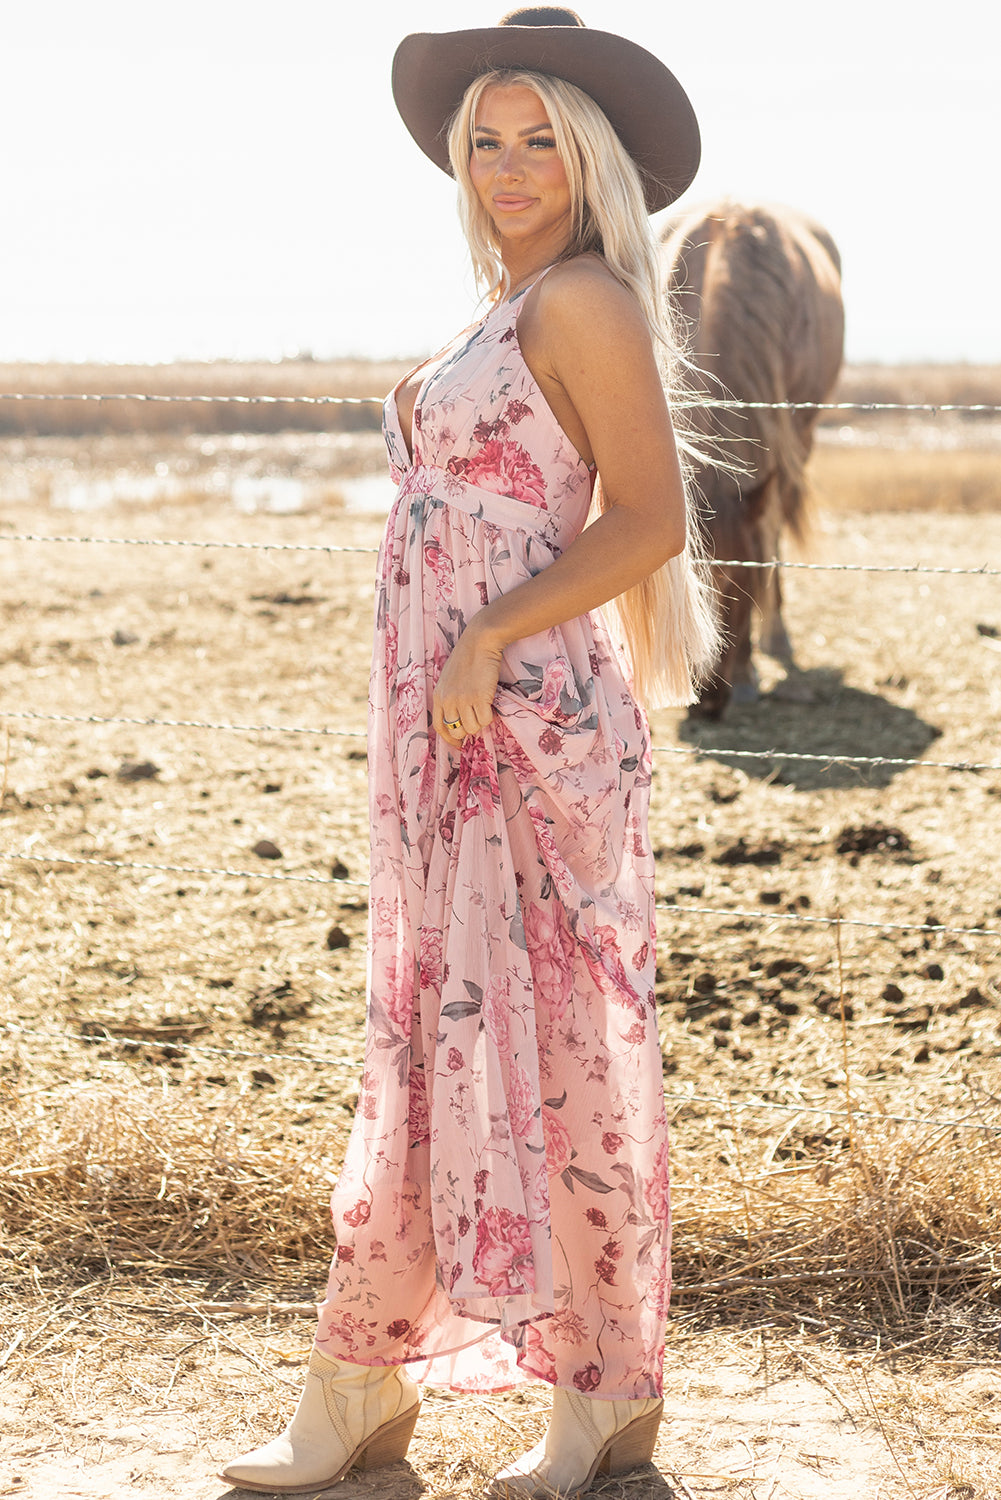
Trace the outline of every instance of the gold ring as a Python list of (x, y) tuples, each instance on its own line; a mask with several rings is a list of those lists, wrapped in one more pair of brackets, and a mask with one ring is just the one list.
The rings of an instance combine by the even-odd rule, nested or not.
[(453, 730), (461, 728), (461, 720), (457, 720), (451, 721), (444, 718), (443, 722), (446, 728)]

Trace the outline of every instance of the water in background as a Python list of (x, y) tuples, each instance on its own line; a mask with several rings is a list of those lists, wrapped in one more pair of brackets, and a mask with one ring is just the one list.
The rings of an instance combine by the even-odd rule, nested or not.
[(0, 503), (35, 503), (54, 510), (85, 514), (126, 505), (147, 506), (218, 502), (242, 514), (291, 514), (319, 505), (359, 515), (386, 515), (396, 492), (386, 469), (381, 435), (370, 433), (278, 433), (270, 434), (180, 435), (175, 438), (142, 434), (86, 438), (49, 437), (0, 439)]

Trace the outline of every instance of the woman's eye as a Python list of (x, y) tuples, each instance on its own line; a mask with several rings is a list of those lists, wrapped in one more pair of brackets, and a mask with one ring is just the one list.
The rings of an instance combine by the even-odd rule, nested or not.
[[(552, 137), (544, 136), (530, 137), (526, 144), (530, 147), (541, 149), (556, 149), (556, 142)], [(500, 143), (494, 139), (478, 138), (474, 140), (474, 148), (478, 150), (500, 149)]]

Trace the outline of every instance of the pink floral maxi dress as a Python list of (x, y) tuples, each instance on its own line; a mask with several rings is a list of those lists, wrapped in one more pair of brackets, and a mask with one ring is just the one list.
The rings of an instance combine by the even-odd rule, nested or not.
[(559, 426), (522, 358), (515, 324), (525, 293), (498, 307), (429, 366), (417, 397), (411, 461), (391, 394), (384, 424), (393, 476), (400, 483), (379, 557), (369, 736), (372, 841), (368, 1023), (364, 1071), (354, 1128), (332, 1204), (337, 1246), (316, 1343), (327, 1355), (370, 1366), (422, 1360), (419, 1378), (483, 1392), (537, 1378), (610, 1399), (660, 1395), (670, 1249), (666, 1123), (654, 998), (653, 861), (646, 829), (651, 761), (648, 730), (600, 616), (590, 614), (514, 644), (505, 652), (492, 725), (454, 752), (431, 729), (432, 687), (466, 621), (483, 605), (546, 567), (579, 534), (589, 511), (593, 477)]

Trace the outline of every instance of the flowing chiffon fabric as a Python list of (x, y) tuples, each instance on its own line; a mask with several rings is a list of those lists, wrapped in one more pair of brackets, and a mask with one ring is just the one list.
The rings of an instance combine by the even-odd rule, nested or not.
[(602, 1397), (635, 1399), (660, 1394), (670, 1250), (667, 1137), (654, 998), (653, 862), (647, 830), (651, 760), (648, 728), (598, 613), (513, 643), (504, 655), (493, 723), (454, 752), (431, 729), (432, 688), (464, 625), (482, 606), (547, 567), (581, 531), (588, 513), (594, 478), (563, 433), (523, 360), (516, 333), (523, 292), (460, 336), (426, 371), (415, 408), (411, 459), (391, 394), (384, 418), (391, 470), (399, 486), (380, 552), (368, 731), (372, 841), (367, 1041), (359, 1104), (343, 1170), (331, 1203), (338, 1244), (316, 1338), (323, 1353), (364, 1365), (421, 1361), (419, 1379), (482, 1392), (537, 1378)]

